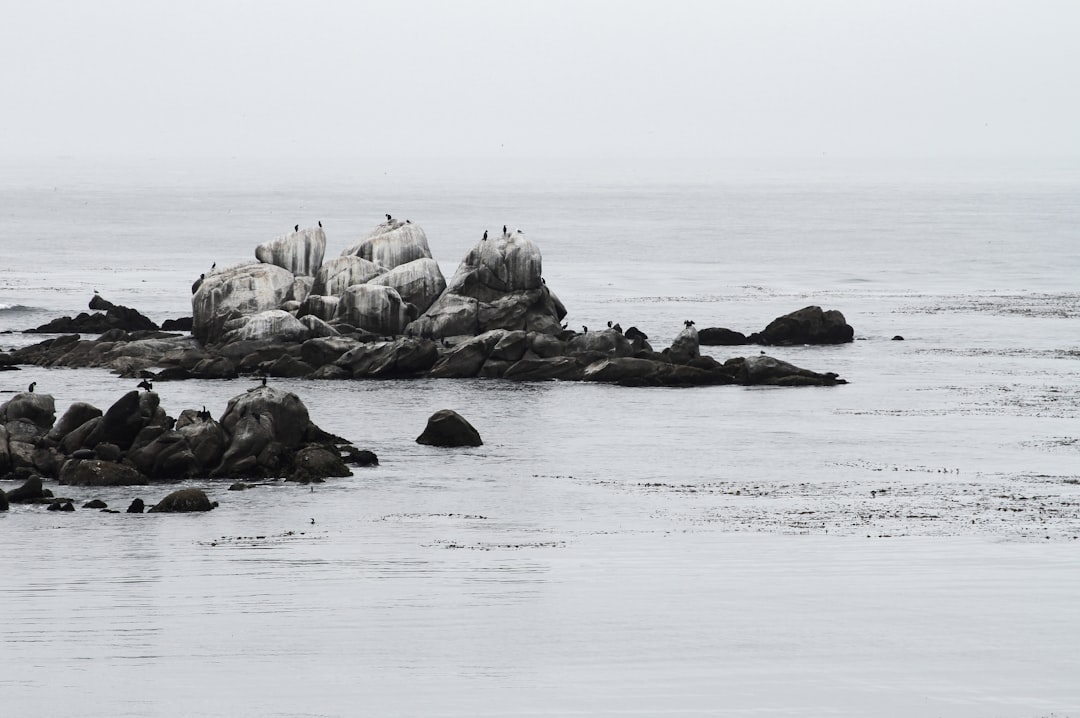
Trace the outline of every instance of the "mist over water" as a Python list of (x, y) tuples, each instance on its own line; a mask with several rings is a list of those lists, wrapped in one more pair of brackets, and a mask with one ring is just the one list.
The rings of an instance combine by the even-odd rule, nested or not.
[[(0, 330), (20, 330), (84, 310), (94, 291), (158, 320), (190, 314), (190, 285), (201, 272), (253, 259), (254, 245), (321, 219), (334, 257), (389, 212), (422, 225), (446, 277), (485, 230), (521, 227), (542, 249), (546, 282), (568, 308), (570, 326), (637, 325), (662, 349), (687, 320), (749, 332), (811, 303), (844, 312), (858, 339), (845, 346), (768, 348), (768, 354), (851, 381), (833, 388), (625, 388), (578, 383), (453, 380), (327, 382), (271, 379), (302, 397), (317, 425), (378, 453), (381, 465), (314, 487), (279, 485), (229, 493), (226, 482), (196, 482), (222, 505), (205, 516), (58, 514), (23, 505), (0, 516), (6, 566), (1, 579), (0, 685), (12, 715), (188, 716), (491, 715), (1080, 716), (1080, 608), (1080, 439), (1080, 289), (1080, 174), (1067, 167), (666, 166), (406, 165), (385, 164), (90, 166), (61, 161), (0, 170)], [(32, 381), (56, 398), (58, 416), (75, 400), (106, 407), (134, 385), (100, 370), (25, 368), (0, 374), (0, 403)], [(206, 406), (220, 416), (227, 400), (255, 381), (156, 383), (167, 412)], [(485, 446), (451, 451), (414, 444), (431, 412), (452, 407), (477, 426)], [(137, 495), (152, 504), (174, 487), (86, 488), (51, 486), (55, 493), (123, 508)], [(749, 346), (702, 348), (720, 359), (759, 352)], [(41, 340), (40, 335), (0, 334), (0, 349)]]

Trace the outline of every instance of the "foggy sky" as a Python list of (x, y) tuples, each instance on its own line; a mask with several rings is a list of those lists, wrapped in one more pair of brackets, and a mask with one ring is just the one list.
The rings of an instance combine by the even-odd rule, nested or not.
[(212, 2), (196, 1), (4, 2), (0, 11), (0, 156), (248, 157), (265, 156), (562, 157), (795, 157), (1080, 156), (1080, 3), (1069, 0), (1040, 2), (828, 0), (669, 2)]

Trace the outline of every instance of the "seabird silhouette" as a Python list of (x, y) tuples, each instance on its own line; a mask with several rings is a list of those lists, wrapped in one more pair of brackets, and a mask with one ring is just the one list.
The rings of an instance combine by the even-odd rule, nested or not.
[(211, 270), (214, 270), (216, 267), (216, 260), (213, 264), (212, 262)]
[(36, 390), (35, 389), (37, 382), (33, 382), (29, 384), (28, 388), (28, 392), (32, 393)]
[(488, 238), (488, 232), (486, 229), (483, 235), (482, 240), (482, 241), (486, 241)]
[(693, 320), (685, 320), (683, 324), (687, 327), (693, 326), (695, 324)]
[(507, 227), (504, 223), (503, 228), (503, 235), (506, 236), (507, 234)]
[(294, 232), (298, 232), (299, 230), (299, 226), (298, 224), (294, 226)]
[(588, 329), (587, 326), (583, 325), (582, 327), (583, 331), (583, 333), (588, 333)]
[(386, 221), (389, 222), (393, 219), (392, 218), (390, 214), (388, 213), (384, 216), (386, 216)]
[(321, 228), (322, 228), (322, 224), (320, 219), (318, 222), (318, 227)]
[(137, 384), (137, 388), (144, 389), (148, 391), (152, 390), (152, 382), (145, 379)]
[(267, 377), (264, 373), (261, 377), (261, 384), (263, 387), (267, 386)]
[(608, 328), (612, 328), (613, 324), (614, 323), (610, 320), (607, 321), (607, 326)]

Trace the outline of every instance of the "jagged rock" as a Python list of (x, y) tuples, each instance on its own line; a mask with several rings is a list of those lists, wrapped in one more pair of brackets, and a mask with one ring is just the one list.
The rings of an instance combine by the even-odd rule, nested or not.
[(699, 344), (705, 346), (726, 346), (743, 345), (747, 343), (747, 337), (742, 333), (724, 328), (709, 327), (699, 330)]
[(55, 402), (52, 395), (45, 393), (22, 392), (14, 395), (10, 400), (0, 405), (0, 424), (7, 424), (19, 419), (25, 419), (44, 432), (50, 430), (55, 420)]
[(700, 356), (700, 349), (698, 333), (693, 324), (687, 324), (674, 339), (670, 348), (663, 352), (673, 362), (677, 364), (686, 364)]
[(240, 316), (256, 314), (263, 311), (278, 309), (292, 291), (294, 280), (293, 274), (284, 268), (270, 264), (248, 264), (227, 269), (208, 275), (192, 298), (193, 316), (193, 335), (203, 345), (217, 343), (221, 339), (225, 323)]
[(416, 440), (417, 443), (443, 447), (472, 446), (481, 446), (483, 443), (477, 430), (467, 421), (453, 410), (445, 409), (436, 412), (429, 418), (425, 430)]
[[(261, 262), (280, 267), (295, 275), (313, 276), (322, 264), (326, 246), (326, 236), (321, 228), (315, 227), (285, 234), (271, 241), (258, 245), (255, 251), (255, 257)], [(210, 276), (204, 282), (212, 279), (214, 275)]]
[(321, 295), (325, 297), (341, 297), (347, 287), (366, 283), (384, 273), (386, 269), (366, 259), (351, 254), (326, 261), (319, 269), (315, 276), (310, 295)]
[[(340, 296), (325, 296), (312, 293), (307, 297), (301, 305), (297, 313), (297, 317), (301, 319), (307, 316), (314, 316), (324, 321), (328, 322), (334, 319), (337, 314), (340, 301)], [(345, 288), (341, 288), (343, 294)]]
[(98, 460), (68, 460), (62, 466), (59, 473), (59, 483), (64, 485), (99, 486), (142, 485), (147, 483), (147, 478), (131, 467), (123, 464)]
[(149, 513), (167, 513), (200, 512), (209, 511), (217, 507), (218, 503), (210, 501), (205, 492), (197, 488), (185, 488), (170, 493), (146, 512)]
[(223, 325), (222, 341), (229, 343), (241, 341), (272, 339), (280, 341), (303, 341), (310, 338), (310, 330), (294, 316), (285, 310), (275, 309), (235, 318)]
[(50, 441), (59, 442), (69, 433), (92, 419), (104, 415), (101, 410), (87, 403), (81, 402), (74, 402), (61, 417), (59, 421), (53, 426), (46, 436)]
[(41, 476), (33, 474), (20, 486), (5, 493), (8, 502), (20, 504), (25, 503), (34, 503), (51, 495), (44, 489)]
[(367, 284), (387, 286), (396, 290), (403, 301), (416, 307), (418, 313), (422, 313), (442, 294), (447, 285), (437, 262), (430, 258), (421, 258), (395, 267), (388, 272), (370, 279)]
[(580, 380), (583, 375), (584, 368), (576, 359), (569, 357), (532, 358), (527, 356), (521, 360), (511, 365), (503, 375), (503, 379), (518, 381), (573, 380)]
[(323, 480), (329, 477), (347, 477), (352, 473), (345, 464), (338, 453), (320, 445), (312, 445), (301, 448), (294, 456), (292, 472), (288, 478), (289, 481), (310, 482)]
[(823, 311), (819, 306), (809, 306), (773, 320), (765, 329), (748, 337), (748, 343), (772, 345), (821, 344), (835, 344), (853, 342), (854, 329), (846, 321), (842, 313), (835, 310)]
[(361, 344), (347, 352), (335, 361), (336, 365), (348, 370), (354, 378), (369, 377), (381, 377), (385, 378), (411, 376), (429, 370), (438, 359), (438, 348), (431, 340), (400, 337), (392, 341)]
[(743, 358), (739, 367), (739, 379), (742, 383), (788, 386), (829, 386), (848, 383), (844, 380), (839, 379), (835, 373), (830, 372), (822, 374), (801, 368), (766, 355), (761, 355)]
[(432, 257), (424, 231), (417, 225), (410, 222), (403, 222), (399, 220), (389, 220), (377, 226), (361, 240), (343, 251), (342, 256), (355, 255), (388, 269), (419, 259)]
[(396, 290), (390, 287), (368, 284), (350, 286), (346, 289), (338, 307), (337, 319), (367, 331), (383, 335), (400, 335), (409, 321), (406, 304)]

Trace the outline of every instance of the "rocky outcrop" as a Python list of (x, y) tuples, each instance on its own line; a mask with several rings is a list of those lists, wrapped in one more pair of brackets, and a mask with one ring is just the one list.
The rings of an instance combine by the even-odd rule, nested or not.
[(61, 485), (95, 486), (108, 486), (141, 485), (148, 483), (148, 479), (130, 466), (123, 464), (99, 460), (86, 460), (70, 459), (64, 463), (60, 470), (59, 481)]
[(61, 317), (33, 329), (25, 330), (30, 333), (102, 333), (115, 329), (126, 331), (157, 330), (158, 325), (134, 309), (113, 304), (95, 293), (89, 303), (89, 308), (96, 311), (92, 314), (82, 313), (75, 317)]
[(218, 506), (217, 502), (211, 502), (203, 490), (196, 488), (185, 488), (170, 493), (146, 512), (149, 513), (177, 513), (210, 511)]
[(419, 259), (432, 257), (424, 231), (417, 225), (407, 221), (389, 220), (378, 225), (362, 239), (342, 252), (342, 256), (355, 255), (388, 269)]
[(735, 365), (738, 370), (738, 378), (741, 383), (755, 385), (800, 386), (829, 386), (848, 383), (831, 372), (819, 373), (804, 369), (766, 355), (758, 355), (735, 360)]
[(674, 364), (687, 364), (700, 356), (700, 350), (698, 333), (692, 322), (686, 322), (684, 327), (674, 339), (671, 346), (663, 352)]
[(416, 376), (430, 369), (438, 359), (438, 347), (431, 340), (401, 337), (394, 340), (360, 344), (337, 359), (333, 364), (348, 371), (353, 378), (395, 378)]
[(525, 330), (557, 335), (561, 330), (559, 323), (566, 313), (561, 303), (547, 288), (541, 277), (542, 263), (539, 249), (518, 231), (504, 236), (480, 241), (467, 255), (450, 281), (445, 292), (418, 318), (407, 328), (410, 335), (434, 338), (463, 335), (477, 335), (493, 329)]
[(422, 434), (416, 439), (416, 443), (442, 447), (481, 446), (483, 443), (477, 430), (467, 421), (453, 410), (445, 409), (436, 412), (430, 417)]
[(731, 346), (747, 344), (747, 338), (745, 334), (725, 328), (710, 327), (699, 330), (699, 343), (703, 346)]
[(326, 246), (326, 237), (322, 229), (317, 227), (289, 233), (268, 242), (258, 245), (255, 251), (255, 257), (261, 262), (281, 267), (294, 275), (314, 276), (322, 264)]
[(293, 274), (284, 268), (271, 264), (260, 263), (243, 265), (219, 271), (206, 276), (198, 290), (192, 297), (193, 319), (193, 335), (203, 345), (221, 342), (226, 322), (239, 317), (277, 309), (288, 297), (292, 290), (294, 279)]
[(854, 329), (847, 324), (843, 314), (836, 310), (823, 311), (819, 306), (809, 306), (773, 320), (765, 329), (748, 337), (748, 343), (772, 345), (825, 344), (836, 344), (853, 342)]
[(223, 327), (224, 334), (222, 340), (227, 343), (250, 340), (273, 339), (280, 341), (304, 341), (310, 337), (310, 330), (291, 313), (279, 309), (259, 312), (255, 314), (238, 317), (225, 323)]
[(15, 394), (12, 398), (0, 405), (0, 424), (6, 424), (24, 419), (43, 433), (51, 429), (55, 420), (55, 402), (53, 396), (46, 393), (22, 392)]

